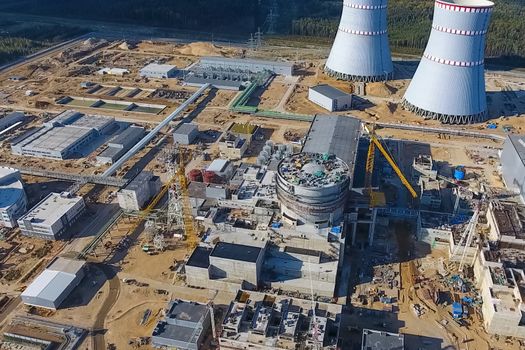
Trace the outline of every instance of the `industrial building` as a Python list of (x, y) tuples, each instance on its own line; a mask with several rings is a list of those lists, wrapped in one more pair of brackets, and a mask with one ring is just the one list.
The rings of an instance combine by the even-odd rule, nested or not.
[(177, 67), (173, 65), (165, 64), (151, 63), (142, 68), (139, 72), (139, 74), (141, 77), (157, 79), (163, 79), (172, 78), (176, 75), (177, 71)]
[(248, 349), (262, 350), (271, 349), (287, 350), (298, 349), (320, 349), (335, 350), (338, 346), (341, 306), (332, 304), (317, 303), (313, 306), (311, 301), (267, 294), (245, 291), (240, 290), (237, 294), (236, 299), (230, 303), (228, 310), (222, 324), (222, 330), (219, 337), (219, 342), (221, 349), (237, 349), (241, 350)]
[(223, 282), (253, 290), (257, 289), (262, 282), (261, 278), (263, 261), (265, 252), (265, 246), (260, 247), (241, 244), (236, 244), (225, 242), (218, 242), (212, 250), (200, 247), (196, 249), (186, 264), (187, 283), (192, 286), (217, 285)]
[(104, 149), (96, 158), (98, 163), (103, 164), (112, 164), (115, 162), (134, 146), (145, 134), (145, 130), (143, 127), (135, 126), (131, 126), (118, 135), (108, 142), (107, 148)]
[(17, 221), (23, 235), (49, 240), (68, 239), (68, 230), (80, 217), (84, 213), (86, 206), (82, 197), (71, 196), (68, 192), (61, 193), (51, 193), (30, 210)]
[(312, 102), (331, 112), (338, 111), (344, 111), (350, 109), (352, 104), (352, 95), (326, 84), (322, 84), (309, 88), (308, 99)]
[(27, 208), (27, 197), (24, 188), (20, 173), (18, 170), (4, 167), (0, 167), (0, 205), (1, 223), (3, 226), (11, 228), (17, 226), (17, 219), (25, 213)]
[(525, 250), (525, 206), (510, 202), (498, 201), (493, 201), (489, 203), (486, 216), (489, 230), (487, 237), (489, 241), (498, 242), (500, 247), (505, 248), (512, 248)]
[(324, 70), (330, 75), (339, 79), (362, 82), (383, 81), (393, 78), (393, 68), (387, 33), (387, 0), (376, 1), (372, 0), (359, 1), (344, 1), (341, 19), (333, 45)]
[(55, 159), (66, 159), (81, 155), (85, 147), (91, 143), (94, 139), (111, 131), (115, 126), (115, 122), (114, 118), (110, 117), (91, 115), (86, 115), (72, 110), (68, 110), (58, 115), (53, 119), (44, 123), (42, 127), (36, 129), (29, 132), (14, 140), (11, 145), (12, 154)]
[(520, 194), (522, 200), (525, 204), (525, 135), (508, 135), (505, 142), (503, 150), (501, 154), (501, 170), (503, 179), (507, 188)]
[(404, 350), (404, 335), (400, 334), (374, 330), (368, 329), (363, 329), (362, 340), (362, 350)]
[(102, 75), (110, 75), (123, 76), (130, 73), (131, 72), (127, 69), (121, 68), (112, 68), (106, 67), (97, 71), (97, 74)]
[(124, 188), (117, 192), (117, 197), (120, 207), (125, 210), (134, 211), (139, 211), (144, 208), (145, 204), (159, 192), (162, 185), (159, 177), (148, 171), (144, 171), (139, 174)]
[(280, 202), (283, 217), (296, 225), (313, 224), (318, 228), (341, 224), (342, 218), (350, 188), (349, 168), (346, 163), (332, 154), (324, 153), (300, 153), (284, 159), (279, 165), (277, 177), (277, 195)]
[(188, 302), (180, 300), (172, 300), (165, 311), (165, 317), (159, 321), (153, 331), (151, 339), (153, 348), (171, 348), (183, 350), (198, 350), (206, 348), (203, 343), (206, 338), (210, 333), (213, 314), (211, 306), (192, 302)]
[(292, 76), (294, 72), (294, 64), (287, 62), (280, 62), (264, 60), (250, 59), (241, 59), (212, 56), (202, 57), (199, 63), (200, 67), (211, 70), (228, 71), (245, 71), (253, 73), (259, 73), (265, 71), (269, 71), (277, 75)]
[(221, 157), (231, 160), (240, 160), (244, 155), (249, 146), (248, 141), (227, 131), (219, 138), (218, 145)]
[(493, 3), (486, 0), (465, 1), (461, 0), (439, 0), (435, 1), (432, 29), (428, 43), (420, 63), (404, 97), (404, 107), (426, 118), (438, 120), (443, 123), (452, 124), (479, 123), (487, 119), (487, 106), (484, 75), (484, 59), (485, 37), (489, 26)]
[(193, 143), (199, 135), (198, 125), (191, 123), (182, 123), (173, 133), (174, 144), (189, 145)]
[(71, 259), (60, 257), (54, 260), (21, 294), (21, 298), (24, 304), (49, 309), (56, 310), (74, 289), (75, 287), (79, 285), (85, 275), (85, 261)]
[(25, 119), (26, 118), (23, 112), (13, 112), (7, 114), (0, 118), (0, 132), (1, 132), (18, 123), (22, 123)]

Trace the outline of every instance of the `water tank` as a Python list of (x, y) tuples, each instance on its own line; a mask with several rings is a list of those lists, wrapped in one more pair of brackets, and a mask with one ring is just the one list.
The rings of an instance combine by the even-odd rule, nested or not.
[(260, 152), (260, 156), (265, 158), (268, 159), (270, 158), (271, 153), (268, 152), (264, 150)]
[(273, 147), (268, 145), (267, 145), (263, 147), (263, 151), (267, 152), (270, 156), (273, 152)]
[(189, 181), (194, 182), (192, 181), (199, 182), (203, 182), (203, 178), (202, 171), (198, 169), (194, 169), (189, 172), (188, 177)]
[(257, 159), (256, 164), (260, 166), (262, 166), (266, 164), (267, 162), (267, 158), (260, 156)]
[(466, 175), (466, 171), (464, 166), (459, 166), (455, 168), (454, 175), (454, 179), (459, 181), (464, 180)]
[(203, 177), (204, 183), (217, 183), (218, 179), (217, 180), (218, 176), (215, 172), (210, 171), (206, 171), (203, 173)]
[(266, 146), (270, 146), (272, 149), (274, 146), (274, 142), (271, 140), (267, 140), (265, 144)]

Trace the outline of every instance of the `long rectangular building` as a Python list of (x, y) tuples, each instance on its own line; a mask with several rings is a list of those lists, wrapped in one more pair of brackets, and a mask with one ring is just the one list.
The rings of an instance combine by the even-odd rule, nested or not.
[(507, 187), (512, 190), (520, 194), (522, 201), (525, 202), (525, 135), (508, 135), (501, 155), (501, 166), (503, 178)]
[(74, 224), (83, 213), (86, 207), (82, 197), (72, 197), (67, 193), (51, 193), (17, 221), (23, 235), (50, 240), (64, 239), (68, 237), (68, 228)]
[(249, 59), (241, 59), (211, 56), (210, 56), (201, 58), (199, 66), (203, 68), (216, 69), (220, 68), (225, 71), (233, 69), (241, 71), (246, 71), (254, 73), (265, 71), (269, 71), (279, 75), (292, 76), (294, 72), (294, 64), (289, 62), (281, 62), (265, 60)]

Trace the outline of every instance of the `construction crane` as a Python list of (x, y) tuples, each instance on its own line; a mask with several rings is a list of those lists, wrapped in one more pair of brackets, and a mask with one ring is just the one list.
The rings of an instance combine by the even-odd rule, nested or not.
[(367, 155), (365, 179), (365, 188), (370, 198), (370, 206), (375, 207), (384, 202), (384, 194), (372, 191), (372, 176), (374, 168), (376, 147), (385, 158), (399, 178), (404, 186), (405, 186), (413, 198), (417, 198), (417, 193), (404, 175), (394, 159), (383, 145), (380, 139), (375, 132), (375, 124), (370, 127), (366, 125), (364, 127), (368, 133), (370, 138), (370, 142)]
[[(458, 271), (463, 271), (463, 269), (468, 248), (471, 246), (473, 238), (476, 233), (477, 224), (479, 219), (481, 208), (481, 202), (476, 207), (474, 213), (467, 226), (463, 232), (459, 242), (454, 248), (452, 255), (451, 260), (458, 261), (459, 258), (459, 266)], [(471, 261), (470, 265), (473, 263)]]
[[(194, 225), (192, 213), (192, 209), (191, 204), (189, 200), (188, 185), (186, 174), (186, 169), (184, 155), (184, 149), (181, 147), (179, 147), (179, 161), (178, 168), (176, 174), (176, 186), (178, 186), (178, 191), (181, 195), (180, 199), (182, 203), (183, 225), (184, 236), (186, 240), (189, 250), (194, 249), (198, 244), (198, 238), (196, 229)], [(190, 156), (191, 158), (191, 151)]]

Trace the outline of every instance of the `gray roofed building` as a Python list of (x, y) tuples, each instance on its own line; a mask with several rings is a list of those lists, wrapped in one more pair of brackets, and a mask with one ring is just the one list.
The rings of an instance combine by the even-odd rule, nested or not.
[(165, 64), (152, 63), (147, 65), (140, 70), (139, 75), (142, 77), (162, 79), (165, 78), (170, 78), (175, 76), (177, 69), (177, 67), (173, 65)]
[(352, 95), (343, 91), (326, 84), (322, 84), (310, 88), (308, 97), (310, 101), (318, 105), (331, 112), (336, 111), (342, 111), (351, 108), (352, 100)]
[(143, 127), (135, 126), (131, 126), (115, 137), (108, 143), (108, 147), (101, 152), (97, 157), (97, 162), (104, 164), (112, 164), (116, 161), (128, 151), (144, 136), (145, 130)]
[(355, 117), (341, 116), (317, 115), (314, 120), (311, 126), (304, 145), (302, 151), (309, 153), (324, 153), (333, 154), (344, 161), (349, 167), (353, 174), (359, 138), (361, 134), (361, 121)]
[(212, 251), (210, 256), (222, 258), (227, 259), (245, 261), (245, 262), (254, 263), (256, 262), (259, 256), (262, 249), (259, 247), (228, 243), (224, 242), (219, 242)]
[(173, 132), (174, 143), (178, 143), (184, 145), (188, 145), (193, 143), (199, 134), (198, 125), (191, 123), (183, 123)]
[(286, 75), (290, 76), (293, 75), (294, 69), (294, 64), (289, 62), (285, 62), (271, 61), (267, 60), (230, 58), (214, 56), (210, 56), (206, 57), (202, 57), (198, 65), (204, 68), (222, 68), (242, 70), (253, 72), (270, 71), (279, 75)]
[(404, 350), (404, 335), (400, 334), (386, 332), (367, 329), (364, 328), (362, 338), (362, 350)]
[(169, 304), (166, 310), (166, 317), (157, 323), (152, 335), (152, 345), (157, 348), (175, 348), (183, 350), (197, 350), (202, 348), (203, 343), (211, 328), (211, 318), (210, 307), (207, 305), (177, 300), (172, 300)]
[(84, 271), (85, 261), (76, 260), (59, 257), (50, 264), (26, 289), (21, 295), (22, 300), (25, 304), (45, 308), (56, 310), (72, 291), (81, 281), (85, 275)]
[(525, 204), (525, 135), (508, 135), (501, 155), (501, 169), (504, 181), (508, 189), (520, 194), (522, 200)]
[(15, 227), (17, 224), (17, 219), (25, 213), (27, 204), (27, 198), (22, 181), (20, 173), (17, 169), (15, 169), (4, 167), (0, 167), (0, 222), (7, 227)]

